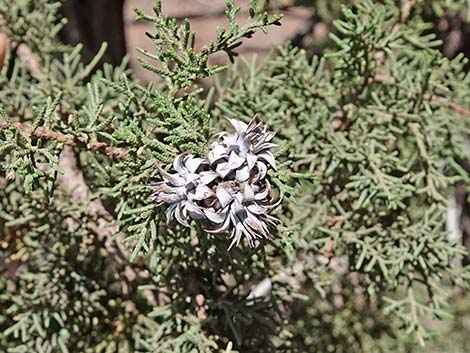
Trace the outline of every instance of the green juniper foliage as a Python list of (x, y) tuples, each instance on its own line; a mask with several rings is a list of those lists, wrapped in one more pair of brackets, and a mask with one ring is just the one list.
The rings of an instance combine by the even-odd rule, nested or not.
[[(218, 30), (216, 40), (197, 52), (188, 20), (180, 24), (164, 15), (159, 0), (152, 15), (136, 11), (138, 19), (152, 22), (155, 52), (143, 52), (142, 66), (156, 74), (155, 82), (143, 87), (128, 68), (126, 60), (118, 67), (95, 68), (106, 49), (105, 44), (91, 63), (81, 64), (80, 47), (64, 46), (55, 37), (64, 22), (58, 12), (60, 4), (47, 0), (0, 1), (0, 23), (11, 41), (0, 81), (0, 352), (408, 352), (425, 343), (433, 329), (424, 323), (449, 316), (446, 304), (469, 285), (468, 269), (453, 267), (454, 259), (465, 250), (448, 239), (445, 229), (447, 201), (455, 183), (470, 181), (460, 163), (469, 158), (470, 73), (465, 72), (466, 59), (460, 55), (451, 60), (444, 57), (423, 13), (429, 10), (425, 1), (415, 1), (407, 12), (399, 1), (365, 2), (329, 12), (336, 28), (326, 53), (309, 58), (306, 51), (285, 44), (261, 63), (241, 61), (227, 68), (208, 64), (211, 54), (224, 51), (233, 61), (238, 46), (256, 32), (279, 24), (281, 17), (259, 12), (267, 3), (252, 1), (246, 20), (231, 0), (227, 1), (228, 28)], [(267, 240), (258, 241), (253, 249), (245, 243), (228, 251), (227, 234), (208, 234), (201, 223), (193, 220), (188, 228), (166, 220), (164, 207), (156, 206), (146, 185), (161, 180), (158, 166), (170, 172), (173, 159), (182, 152), (206, 157), (213, 134), (228, 128), (223, 115), (249, 122), (256, 115), (276, 133), (278, 169), (268, 175), (284, 200), (274, 215), (282, 221)], [(448, 6), (465, 6), (466, 2), (432, 1), (436, 16)], [(200, 81), (225, 70), (213, 87), (199, 88)]]
[[(272, 127), (278, 127), (280, 139), (303, 142), (290, 144), (289, 153), (295, 169), (312, 171), (319, 175), (321, 184), (288, 208), (286, 222), (301, 224), (300, 233), (313, 248), (333, 246), (335, 255), (347, 255), (350, 270), (362, 273), (370, 293), (384, 293), (380, 296), (385, 311), (399, 316), (408, 333), (414, 332), (420, 341), (426, 335), (418, 317), (422, 314), (442, 315), (445, 291), (437, 284), (443, 279), (459, 280), (451, 267), (451, 259), (463, 250), (447, 242), (444, 227), (448, 188), (459, 180), (468, 180), (468, 174), (459, 166), (459, 161), (468, 158), (468, 114), (452, 109), (453, 102), (469, 107), (470, 75), (462, 70), (467, 60), (460, 56), (450, 62), (432, 47), (439, 45), (432, 36), (421, 34), (419, 23), (411, 19), (400, 24), (397, 8), (366, 3), (353, 10), (343, 8), (344, 19), (335, 23), (339, 34), (332, 37), (338, 48), (324, 57), (307, 58), (305, 52), (289, 47), (282, 48), (278, 56), (268, 60), (259, 69), (248, 63), (250, 75), (241, 78), (231, 75), (229, 88), (224, 88), (222, 98), (216, 103), (222, 113), (248, 117), (255, 112), (265, 117)], [(416, 299), (420, 286), (428, 291), (426, 298)], [(326, 63), (331, 69), (325, 71)]]

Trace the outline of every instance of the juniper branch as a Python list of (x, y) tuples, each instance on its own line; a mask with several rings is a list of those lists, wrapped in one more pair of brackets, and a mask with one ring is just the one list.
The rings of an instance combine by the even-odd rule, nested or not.
[[(423, 95), (423, 100), (446, 105), (451, 109), (465, 117), (470, 117), (470, 110), (455, 102), (449, 100), (443, 97), (432, 95), (427, 93)], [(368, 80), (370, 84), (375, 82), (380, 83), (395, 83), (396, 80), (392, 77), (385, 75), (376, 74), (372, 79)]]
[(436, 103), (443, 104), (447, 106), (451, 109), (465, 117), (470, 117), (470, 110), (455, 102), (453, 102), (445, 98), (428, 94), (425, 94), (423, 97), (424, 100), (429, 101)]
[[(112, 216), (105, 208), (101, 200), (97, 198), (88, 203), (87, 207), (90, 213), (97, 215), (97, 220), (89, 223), (88, 227), (94, 231), (97, 235), (99, 240), (103, 242), (104, 246), (107, 251), (117, 264), (123, 266), (123, 273), (129, 282), (138, 281), (142, 276), (141, 271), (134, 264), (129, 263), (129, 255), (123, 245), (124, 234), (119, 232)], [(87, 202), (92, 193), (87, 184), (82, 171), (78, 168), (75, 154), (71, 146), (65, 146), (60, 156), (59, 165), (63, 171), (63, 174), (58, 176), (58, 182), (63, 190), (70, 195), (72, 201), (80, 203)], [(131, 288), (124, 288), (125, 292)]]
[(84, 142), (76, 139), (75, 137), (51, 130), (46, 128), (40, 127), (33, 128), (32, 124), (24, 123), (10, 123), (5, 120), (0, 118), (0, 129), (7, 129), (13, 127), (22, 132), (30, 135), (36, 138), (39, 138), (51, 141), (55, 141), (72, 147), (76, 147), (93, 151), (104, 154), (117, 159), (124, 160), (128, 159), (127, 153), (128, 153), (127, 149), (123, 148), (110, 146), (103, 142), (94, 141), (87, 144)]

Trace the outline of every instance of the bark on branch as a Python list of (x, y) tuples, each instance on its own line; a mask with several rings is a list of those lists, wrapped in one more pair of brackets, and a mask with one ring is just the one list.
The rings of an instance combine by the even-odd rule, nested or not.
[(24, 133), (29, 134), (34, 137), (52, 141), (56, 141), (72, 147), (78, 147), (78, 148), (90, 150), (107, 155), (113, 158), (124, 160), (128, 159), (127, 155), (128, 151), (124, 148), (108, 146), (107, 143), (95, 141), (88, 144), (78, 140), (72, 136), (41, 127), (38, 127), (34, 129), (32, 125), (27, 123), (9, 123), (5, 120), (0, 118), (0, 129), (6, 129), (12, 126)]
[[(466, 117), (470, 117), (470, 110), (455, 102), (450, 101), (446, 98), (433, 95), (427, 93), (423, 95), (423, 100), (448, 106), (448, 107), (461, 115)], [(395, 83), (395, 78), (384, 75), (376, 75), (369, 81), (369, 85), (375, 82), (382, 83), (382, 82)]]
[[(120, 264), (122, 274), (126, 279), (122, 289), (125, 297), (130, 297), (130, 292), (135, 291), (139, 284), (143, 284), (148, 276), (145, 269), (141, 269), (137, 264), (131, 264), (129, 261), (129, 255), (123, 244), (124, 234), (119, 232), (112, 216), (105, 208), (100, 199), (96, 199), (89, 202), (87, 207), (89, 212), (98, 216), (96, 221), (86, 224), (97, 236), (108, 253), (119, 266)], [(59, 165), (63, 171), (63, 174), (59, 175), (57, 180), (59, 185), (64, 191), (70, 195), (71, 202), (83, 203), (87, 203), (92, 193), (87, 185), (82, 171), (78, 168), (75, 154), (71, 146), (65, 146), (61, 153), (59, 161)], [(157, 301), (149, 290), (144, 293), (151, 303), (155, 303)], [(133, 304), (129, 302), (131, 309)]]

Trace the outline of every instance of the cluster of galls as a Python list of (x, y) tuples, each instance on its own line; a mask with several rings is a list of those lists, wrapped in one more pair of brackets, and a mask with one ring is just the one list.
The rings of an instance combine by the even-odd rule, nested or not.
[(216, 140), (211, 145), (207, 158), (199, 158), (187, 153), (179, 154), (172, 164), (177, 174), (170, 174), (160, 169), (163, 181), (150, 185), (153, 191), (152, 198), (159, 205), (168, 204), (166, 213), (168, 221), (174, 218), (181, 224), (188, 227), (188, 219), (205, 220), (208, 225), (206, 231), (213, 233), (221, 233), (231, 231), (231, 247), (239, 244), (243, 236), (247, 239), (250, 246), (254, 246), (254, 240), (269, 237), (268, 225), (275, 225), (277, 219), (268, 213), (280, 203), (273, 201), (274, 195), (267, 173), (270, 168), (276, 170), (276, 163), (270, 148), (277, 146), (270, 142), (275, 134), (268, 131), (266, 127), (252, 120), (249, 124), (233, 119), (227, 118), (235, 129), (235, 133), (221, 132), (216, 135)]

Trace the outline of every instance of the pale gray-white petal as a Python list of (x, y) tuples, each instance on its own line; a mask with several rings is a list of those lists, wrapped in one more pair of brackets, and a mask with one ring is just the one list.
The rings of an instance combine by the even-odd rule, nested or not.
[(276, 162), (274, 157), (272, 153), (268, 151), (266, 151), (258, 155), (259, 160), (260, 159), (264, 159), (275, 171), (276, 169)]
[(188, 201), (185, 205), (186, 210), (192, 219), (198, 220), (206, 218), (203, 212), (195, 203)]
[(251, 182), (256, 183), (260, 181), (265, 179), (267, 172), (268, 168), (267, 167), (263, 162), (259, 161), (257, 163), (258, 172), (255, 176), (251, 181)]
[(218, 161), (227, 157), (228, 157), (226, 148), (219, 143), (214, 143), (216, 144), (213, 144), (208, 154), (208, 159), (211, 164), (212, 164)]
[(232, 118), (226, 117), (225, 117), (235, 129), (238, 133), (241, 133), (247, 130), (248, 125), (247, 124), (243, 122)]
[(201, 184), (199, 184), (196, 188), (193, 198), (195, 200), (203, 200), (213, 196), (215, 196), (215, 194), (213, 190), (205, 185)]
[(238, 182), (242, 183), (248, 180), (250, 175), (250, 174), (248, 166), (246, 166), (236, 171), (236, 178)]
[(242, 231), (242, 226), (243, 225), (239, 224), (237, 225), (236, 225), (234, 230), (233, 231), (231, 236), (232, 240), (231, 244), (229, 245), (228, 250), (229, 250), (235, 245), (238, 247), (241, 240), (243, 234)]
[(263, 226), (263, 222), (258, 218), (249, 213), (245, 221), (254, 231), (255, 229), (255, 233), (259, 234), (266, 238), (267, 236), (267, 231), (265, 227)]
[(259, 200), (263, 200), (269, 196), (271, 192), (272, 191), (271, 186), (268, 180), (266, 180), (266, 184), (265, 189), (255, 194), (255, 199), (259, 201)]
[(258, 144), (253, 148), (253, 153), (257, 154), (263, 151), (274, 147), (278, 147), (278, 145), (273, 143), (263, 142)]
[(184, 212), (183, 202), (178, 203), (176, 208), (175, 211), (175, 216), (177, 221), (182, 225), (186, 227), (189, 227), (189, 225), (185, 216), (183, 212)]
[(175, 213), (176, 207), (177, 209), (177, 204), (172, 204), (168, 206), (166, 213), (167, 222), (169, 223), (172, 220)]
[(224, 222), (227, 218), (227, 211), (215, 212), (211, 210), (207, 209), (205, 209), (204, 212), (207, 218), (212, 222), (216, 224), (219, 224)]
[(200, 178), (200, 182), (205, 185), (212, 183), (218, 176), (218, 174), (212, 171), (205, 171), (199, 173)]
[(183, 164), (183, 160), (186, 154), (183, 153), (176, 156), (173, 162), (173, 167), (179, 174), (183, 173), (183, 168), (184, 170)]
[(216, 190), (216, 195), (218, 200), (223, 208), (227, 206), (233, 200), (233, 196), (223, 185), (219, 185)]
[(185, 185), (187, 185), (191, 183), (194, 183), (200, 179), (200, 175), (195, 173), (189, 173), (184, 175)]
[(206, 163), (206, 160), (201, 158), (193, 157), (195, 156), (189, 155), (185, 160), (185, 165), (189, 172), (191, 173), (195, 173), (202, 164)]
[(233, 172), (234, 171), (230, 169), (226, 169), (225, 167), (227, 163), (221, 163), (217, 165), (216, 170), (217, 174), (222, 178), (225, 179), (229, 174)]
[(243, 204), (242, 205), (243, 199), (243, 195), (241, 194), (235, 194), (233, 198), (233, 201), (231, 205), (230, 210), (231, 214), (236, 215), (240, 213), (244, 213), (245, 211)]
[(257, 161), (257, 156), (251, 153), (248, 153), (246, 156), (246, 160), (249, 172), (250, 171), (251, 171), (255, 165)]
[(262, 215), (267, 213), (267, 209), (265, 207), (255, 204), (250, 204), (252, 205), (248, 205), (247, 208), (249, 212), (259, 215)]
[(226, 231), (229, 227), (231, 223), (230, 221), (230, 217), (227, 216), (224, 222), (219, 228), (213, 229), (206, 229), (207, 232), (212, 233), (221, 233)]
[(228, 162), (224, 165), (223, 170), (231, 170), (239, 168), (245, 161), (246, 160), (238, 156), (238, 154), (233, 151), (232, 151), (229, 156), (229, 158)]
[(172, 184), (176, 186), (181, 186), (185, 184), (184, 178), (177, 174), (172, 174), (168, 173), (164, 170), (162, 168), (158, 167), (159, 172), (162, 177), (164, 181)]
[(251, 202), (255, 200), (255, 195), (254, 191), (252, 187), (249, 183), (243, 183), (241, 188), (243, 193), (243, 201), (246, 202)]
[(177, 193), (160, 193), (157, 197), (157, 199), (161, 202), (169, 204), (174, 203), (181, 201), (185, 199), (185, 196)]

